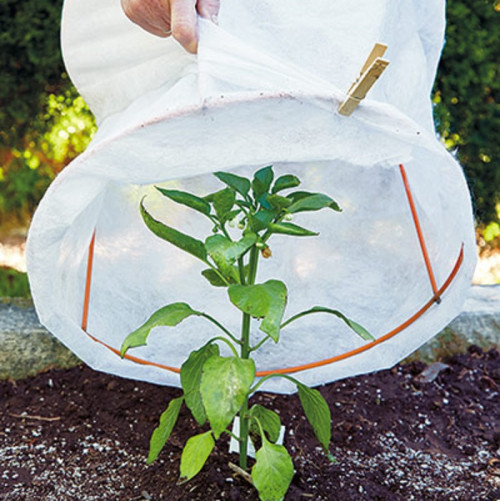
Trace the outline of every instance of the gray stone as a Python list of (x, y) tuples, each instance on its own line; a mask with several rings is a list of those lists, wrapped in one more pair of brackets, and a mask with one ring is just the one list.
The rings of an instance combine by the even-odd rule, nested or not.
[(454, 354), (465, 352), (469, 346), (476, 345), (486, 350), (491, 348), (500, 346), (500, 284), (498, 285), (478, 285), (473, 287), (460, 315), (456, 318), (440, 333), (405, 360), (421, 360), (428, 363), (440, 360)]
[(2, 299), (0, 303), (0, 379), (18, 379), (35, 375), (52, 367), (69, 368), (82, 362), (64, 346), (40, 324), (32, 303), (26, 300), (12, 299)]
[[(34, 375), (51, 367), (69, 368), (82, 362), (66, 348), (39, 323), (36, 313), (30, 300), (0, 300), (0, 379), (18, 379)], [(437, 361), (453, 354), (465, 352), (469, 346), (473, 344), (485, 349), (500, 345), (500, 285), (474, 286), (461, 314), (442, 332), (405, 360), (421, 360), (429, 363)]]

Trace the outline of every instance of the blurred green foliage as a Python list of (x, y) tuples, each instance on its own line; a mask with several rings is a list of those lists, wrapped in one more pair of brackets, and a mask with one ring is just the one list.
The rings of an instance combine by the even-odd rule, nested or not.
[(36, 129), (30, 130), (15, 142), (15, 146), (8, 146), (0, 152), (3, 161), (0, 167), (0, 225), (7, 228), (26, 224), (43, 194), (50, 183), (65, 165), (85, 149), (95, 129), (93, 118), (82, 99), (72, 88), (62, 90), (59, 95), (51, 94), (46, 95), (45, 109), (39, 113), (42, 125)]
[[(482, 229), (482, 238), (486, 245), (481, 246), (488, 250), (492, 248), (496, 249), (500, 249), (500, 225), (497, 221), (492, 221), (486, 225)], [(497, 216), (499, 215), (500, 211), (497, 211)], [(500, 220), (500, 217), (497, 218)]]
[(10, 144), (17, 142), (32, 129), (42, 125), (39, 121), (47, 93), (57, 92), (66, 85), (61, 76), (64, 70), (59, 45), (59, 23), (62, 1), (58, 0), (1, 0), (0, 5), (0, 58), (2, 70), (0, 74), (0, 132), (3, 142)]
[[(63, 0), (0, 0), (0, 226), (25, 225), (46, 188), (55, 176), (67, 163), (84, 149), (95, 130), (93, 118), (69, 81), (62, 63), (59, 42), (60, 16)], [(435, 116), (438, 129), (447, 147), (457, 155), (465, 170), (473, 194), (478, 222), (485, 224), (500, 222), (494, 208), (500, 201), (500, 145), (495, 134), (500, 130), (500, 80), (498, 73), (500, 58), (498, 47), (500, 4), (498, 0), (447, 0), (448, 22), (445, 47), (434, 92)]]
[(31, 296), (27, 275), (26, 273), (23, 273), (7, 267), (0, 267), (0, 298), (7, 297), (19, 297), (30, 298)]
[(83, 100), (72, 86), (64, 70), (61, 56), (59, 36), (62, 0), (0, 0), (0, 136), (0, 225), (4, 228), (26, 225), (37, 204), (47, 187), (61, 169), (73, 158), (84, 150), (95, 130), (93, 118)]
[(499, 47), (500, 31), (500, 2), (491, 0), (447, 0), (447, 20), (446, 41), (435, 87), (434, 101), (435, 105), (435, 116), (437, 127), (448, 149), (457, 151), (457, 156), (466, 173), (473, 196), (477, 221), (485, 225), (490, 222), (498, 222), (499, 218), (496, 206), (500, 201), (500, 143), (497, 136), (500, 131), (500, 51)]

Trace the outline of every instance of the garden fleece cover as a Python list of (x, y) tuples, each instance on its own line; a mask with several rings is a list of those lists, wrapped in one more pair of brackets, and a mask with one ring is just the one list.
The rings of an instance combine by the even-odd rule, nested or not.
[[(283, 329), (279, 344), (267, 343), (255, 356), (258, 372), (285, 368), (306, 384), (314, 385), (392, 366), (444, 328), (460, 311), (468, 291), (476, 261), (471, 199), (460, 167), (435, 136), (430, 95), (443, 42), (445, 0), (335, 0), (222, 0), (218, 26), (201, 19), (198, 56), (187, 54), (172, 38), (160, 39), (141, 30), (124, 16), (118, 0), (65, 0), (61, 41), (68, 73), (97, 118), (99, 129), (87, 150), (64, 169), (49, 188), (34, 217), (28, 239), (27, 256), (32, 295), (42, 323), (92, 368), (131, 378), (179, 387), (178, 369), (189, 353), (218, 333), (215, 326), (196, 316), (176, 326), (153, 329), (147, 345), (129, 353), (138, 360), (122, 359), (116, 353), (125, 337), (160, 307), (179, 300), (213, 316), (238, 333), (241, 313), (229, 303), (226, 288), (213, 288), (200, 274), (205, 264), (151, 234), (140, 217), (139, 204), (142, 196), (151, 215), (203, 241), (212, 229), (208, 219), (161, 196), (155, 185), (204, 195), (224, 187), (211, 173), (222, 170), (249, 177), (256, 169), (273, 164), (276, 176), (291, 173), (302, 179), (301, 189), (326, 193), (337, 201), (344, 212), (323, 211), (296, 215), (293, 222), (320, 232), (318, 237), (298, 239), (279, 234), (271, 240), (273, 258), (261, 261), (258, 283), (271, 278), (285, 281), (289, 294), (285, 318), (316, 305), (338, 309), (368, 329), (378, 340), (374, 343), (359, 338), (341, 320), (326, 314), (310, 315)], [(376, 41), (387, 44), (388, 68), (350, 118), (336, 111)], [(281, 378), (273, 378), (263, 388), (288, 393), (296, 388)], [(262, 335), (256, 320), (251, 328), (254, 341)]]

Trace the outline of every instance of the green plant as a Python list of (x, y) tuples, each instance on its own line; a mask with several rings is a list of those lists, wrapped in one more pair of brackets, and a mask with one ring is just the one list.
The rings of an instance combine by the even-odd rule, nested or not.
[[(225, 172), (218, 172), (214, 175), (227, 186), (223, 189), (202, 198), (186, 192), (156, 188), (167, 198), (201, 213), (212, 221), (214, 234), (202, 242), (154, 219), (141, 202), (140, 210), (145, 223), (154, 234), (202, 261), (209, 267), (201, 273), (214, 287), (226, 287), (230, 302), (242, 312), (241, 334), (237, 336), (208, 314), (194, 309), (186, 303), (172, 303), (158, 310), (139, 328), (127, 336), (121, 347), (122, 356), (131, 348), (145, 345), (152, 328), (159, 326), (174, 326), (191, 316), (201, 316), (221, 329), (223, 335), (209, 340), (205, 345), (191, 353), (181, 368), (180, 377), (184, 395), (170, 402), (151, 438), (148, 463), (156, 458), (173, 430), (184, 401), (198, 424), (203, 425), (208, 419), (210, 430), (189, 438), (182, 453), (180, 468), (181, 478), (187, 481), (200, 471), (222, 433), (230, 434), (239, 441), (240, 467), (245, 470), (248, 466), (247, 451), (249, 437), (260, 443), (250, 475), (262, 501), (282, 500), (293, 477), (293, 464), (285, 447), (277, 444), (281, 423), (278, 414), (259, 405), (249, 406), (249, 396), (260, 388), (265, 381), (274, 377), (286, 378), (295, 384), (306, 416), (324, 451), (328, 454), (331, 433), (330, 411), (319, 391), (310, 388), (288, 375), (270, 374), (255, 382), (256, 370), (251, 354), (268, 341), (278, 342), (281, 330), (299, 318), (315, 313), (325, 313), (337, 316), (363, 339), (374, 339), (365, 329), (336, 310), (317, 306), (283, 320), (287, 298), (287, 289), (284, 283), (275, 279), (260, 283), (256, 282), (259, 254), (268, 259), (271, 255), (268, 241), (274, 234), (304, 237), (317, 236), (315, 232), (288, 221), (291, 215), (328, 208), (340, 212), (336, 202), (325, 194), (302, 191), (281, 192), (299, 187), (300, 180), (294, 175), (283, 175), (274, 182), (274, 171), (271, 166), (258, 170), (251, 180)], [(260, 329), (265, 335), (252, 347), (250, 338), (251, 317), (260, 320)], [(231, 238), (227, 225), (235, 225), (236, 221), (242, 237), (237, 240)], [(219, 342), (227, 344), (234, 355), (228, 357), (220, 355)], [(229, 426), (237, 415), (239, 419), (239, 436), (235, 437)]]

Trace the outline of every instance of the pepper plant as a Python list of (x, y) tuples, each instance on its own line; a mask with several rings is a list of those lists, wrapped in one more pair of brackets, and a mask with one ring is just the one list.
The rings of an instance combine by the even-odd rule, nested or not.
[[(374, 339), (364, 328), (338, 311), (322, 306), (315, 306), (283, 320), (287, 299), (287, 288), (283, 282), (275, 279), (257, 283), (258, 257), (268, 258), (272, 255), (269, 243), (272, 236), (311, 237), (319, 234), (289, 221), (298, 213), (328, 209), (339, 212), (339, 205), (327, 195), (296, 190), (301, 181), (294, 175), (283, 175), (275, 180), (272, 165), (256, 171), (252, 180), (226, 172), (218, 172), (214, 175), (226, 186), (220, 191), (201, 197), (182, 191), (156, 188), (162, 195), (201, 214), (213, 223), (213, 232), (204, 242), (181, 232), (157, 220), (146, 210), (143, 199), (140, 205), (141, 215), (148, 228), (157, 236), (197, 258), (208, 267), (200, 274), (214, 286), (226, 288), (229, 301), (242, 312), (241, 332), (235, 334), (213, 317), (182, 302), (169, 304), (156, 311), (144, 324), (126, 337), (121, 348), (122, 357), (131, 348), (145, 345), (152, 329), (158, 326), (175, 326), (191, 316), (203, 317), (221, 330), (221, 335), (213, 338), (191, 353), (180, 369), (180, 378), (184, 395), (170, 402), (151, 438), (148, 462), (155, 460), (171, 434), (183, 403), (187, 406), (199, 425), (209, 424), (209, 430), (189, 438), (182, 452), (180, 467), (181, 480), (188, 481), (200, 471), (221, 435), (227, 433), (239, 442), (239, 464), (241, 469), (248, 470), (248, 437), (253, 438), (257, 448), (255, 463), (251, 469), (251, 479), (262, 501), (280, 500), (286, 494), (294, 473), (292, 460), (284, 446), (277, 444), (281, 425), (278, 413), (257, 404), (249, 407), (249, 397), (267, 380), (274, 377), (283, 377), (296, 384), (305, 415), (324, 451), (327, 455), (331, 436), (331, 417), (329, 408), (319, 391), (308, 387), (289, 375), (274, 373), (256, 380), (256, 369), (252, 354), (268, 342), (279, 343), (281, 330), (296, 320), (310, 314), (324, 313), (337, 316), (363, 339)], [(260, 322), (261, 339), (253, 345), (250, 334), (252, 317)], [(235, 436), (230, 427), (236, 415), (239, 419), (239, 436)], [(227, 345), (231, 349), (232, 356), (221, 356), (219, 343)], [(242, 232), (238, 239), (232, 238), (228, 226), (236, 227)]]

